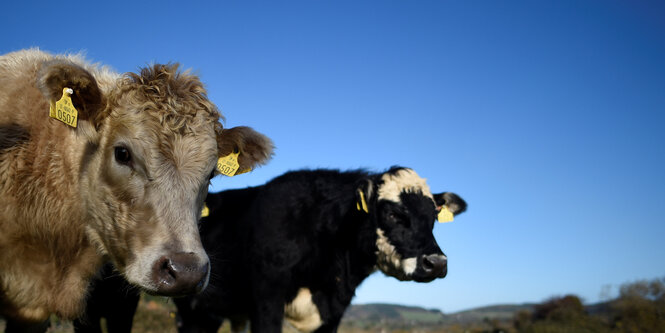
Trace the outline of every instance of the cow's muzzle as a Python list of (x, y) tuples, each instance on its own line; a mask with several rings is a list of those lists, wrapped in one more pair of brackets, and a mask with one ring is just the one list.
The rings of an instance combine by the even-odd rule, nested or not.
[(422, 268), (423, 274), (423, 279), (430, 281), (437, 278), (442, 278), (446, 276), (447, 272), (447, 260), (446, 256), (439, 254), (434, 254), (430, 255), (420, 256), (418, 265)]
[(207, 286), (209, 271), (209, 262), (206, 258), (205, 263), (201, 263), (200, 257), (194, 253), (188, 253), (180, 252), (163, 256), (154, 263), (152, 272), (153, 280), (157, 287), (156, 294), (174, 297), (190, 295), (201, 292)]

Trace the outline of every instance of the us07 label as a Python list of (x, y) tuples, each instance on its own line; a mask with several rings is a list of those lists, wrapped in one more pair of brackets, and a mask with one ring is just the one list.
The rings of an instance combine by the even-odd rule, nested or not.
[(50, 117), (54, 118), (72, 127), (77, 127), (77, 118), (78, 112), (75, 107), (74, 107), (70, 96), (73, 92), (73, 90), (69, 88), (64, 88), (62, 98), (56, 102), (51, 101), (50, 110)]
[(239, 167), (238, 159), (239, 153), (232, 153), (228, 155), (219, 158), (217, 162), (217, 167), (218, 171), (222, 174), (230, 177), (234, 176)]

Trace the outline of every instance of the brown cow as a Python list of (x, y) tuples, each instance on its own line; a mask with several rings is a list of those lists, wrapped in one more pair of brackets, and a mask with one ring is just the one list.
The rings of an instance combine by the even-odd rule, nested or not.
[[(245, 126), (222, 130), (219, 111), (207, 98), (205, 89), (197, 76), (178, 70), (178, 64), (156, 65), (141, 69), (140, 73), (117, 74), (106, 68), (86, 63), (79, 55), (51, 55), (32, 48), (0, 56), (0, 314), (19, 322), (44, 321), (51, 312), (67, 319), (76, 317), (82, 308), (90, 279), (107, 259), (132, 283), (151, 293), (172, 296), (196, 293), (206, 287), (209, 274), (209, 261), (199, 239), (197, 222), (218, 157), (238, 153), (239, 170), (243, 171), (267, 161), (272, 153), (272, 141)], [(65, 89), (78, 113), (76, 128), (49, 116), (50, 103), (62, 99)]]

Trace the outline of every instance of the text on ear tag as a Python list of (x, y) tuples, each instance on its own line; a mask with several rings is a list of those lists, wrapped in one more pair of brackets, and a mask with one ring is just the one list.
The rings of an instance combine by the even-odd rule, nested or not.
[(447, 206), (442, 206), (442, 207), (437, 217), (438, 222), (442, 223), (447, 222), (452, 222), (454, 218), (454, 216)]
[(238, 160), (239, 152), (233, 153), (226, 156), (219, 158), (216, 166), (218, 171), (222, 174), (231, 177), (235, 175), (237, 170), (238, 170), (239, 166)]
[(52, 101), (50, 103), (50, 107), (49, 116), (58, 120), (72, 127), (77, 128), (77, 120), (78, 112), (73, 105), (70, 95), (73, 94), (73, 90), (69, 88), (63, 88), (63, 93), (61, 99), (56, 102)]
[(359, 204), (358, 202), (356, 203), (357, 209), (357, 210), (361, 211), (361, 207), (364, 212), (368, 213), (368, 208), (365, 200), (363, 191), (359, 190), (358, 191), (358, 192), (360, 196), (360, 200)]
[(205, 203), (201, 212), (201, 217), (205, 217), (209, 216), (209, 209)]

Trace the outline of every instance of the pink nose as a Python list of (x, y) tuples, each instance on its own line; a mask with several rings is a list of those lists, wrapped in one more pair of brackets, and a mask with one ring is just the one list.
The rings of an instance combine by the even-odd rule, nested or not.
[(154, 263), (152, 273), (153, 281), (157, 287), (157, 294), (174, 297), (190, 295), (198, 293), (206, 287), (208, 279), (209, 269), (209, 262), (206, 258), (205, 262), (201, 263), (200, 257), (193, 253), (188, 253), (181, 252), (170, 254), (162, 257)]

